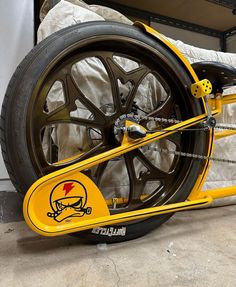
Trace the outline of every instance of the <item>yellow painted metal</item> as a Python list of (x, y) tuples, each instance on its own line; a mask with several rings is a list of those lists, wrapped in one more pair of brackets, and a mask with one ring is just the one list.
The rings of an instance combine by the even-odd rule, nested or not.
[[(107, 205), (110, 206), (119, 205), (128, 203), (128, 198), (126, 197), (127, 198), (123, 197), (118, 197), (120, 198), (115, 198), (107, 199), (105, 200)], [(140, 199), (141, 201), (147, 199), (148, 196), (151, 196), (147, 194), (144, 194), (140, 196)]]
[(208, 196), (212, 198), (213, 199), (217, 199), (226, 197), (235, 196), (236, 194), (236, 186), (230, 186), (228, 187), (219, 188), (210, 190), (204, 190), (200, 193), (199, 194), (198, 198), (204, 198), (205, 196), (208, 197)]
[(214, 134), (214, 138), (215, 140), (219, 140), (219, 139), (234, 135), (236, 135), (236, 131), (234, 130), (224, 130), (226, 131), (217, 132)]
[(161, 41), (161, 42), (171, 50), (173, 51), (173, 52), (181, 61), (186, 67), (189, 72), (193, 78), (195, 82), (198, 82), (199, 80), (194, 70), (189, 62), (183, 55), (176, 46), (175, 46), (165, 38), (166, 37), (149, 26), (141, 22), (138, 21), (134, 23), (134, 25), (140, 27), (150, 35)]
[(210, 105), (212, 112), (216, 116), (220, 115), (222, 112), (222, 106), (223, 100), (222, 102), (222, 97), (218, 97), (216, 98), (209, 98), (208, 100), (208, 104)]
[(62, 179), (55, 177), (45, 179), (45, 176), (39, 180), (40, 189), (35, 183), (26, 194), (23, 207), (25, 221), (33, 230), (41, 234), (51, 232), (52, 229), (54, 233), (61, 232), (61, 230), (68, 230), (77, 223), (93, 219), (110, 215), (107, 205), (100, 191), (93, 181), (83, 174), (79, 172), (72, 174), (64, 175)]
[(68, 157), (65, 159), (63, 159), (57, 162), (53, 163), (53, 165), (58, 166), (64, 163), (68, 163), (67, 164), (71, 162), (72, 162), (80, 157), (85, 153), (83, 152), (78, 152), (78, 153), (70, 157)]
[(224, 96), (223, 96), (222, 100), (222, 104), (225, 105), (229, 104), (236, 103), (236, 94), (232, 94)]
[(210, 105), (213, 110), (218, 110), (218, 111), (220, 114), (222, 110), (222, 106), (225, 105), (236, 103), (236, 94), (231, 94), (224, 96), (221, 94), (217, 94), (216, 97), (208, 100)]
[[(208, 175), (211, 163), (211, 161), (210, 160), (206, 160), (201, 172), (198, 177), (194, 186), (188, 198), (188, 200), (193, 200), (197, 198), (201, 198), (201, 191), (205, 181)], [(220, 114), (221, 112), (221, 99), (209, 99), (209, 103), (211, 108), (212, 108), (212, 116), (216, 116)], [(205, 154), (209, 157), (212, 156), (214, 148), (214, 134), (212, 129), (210, 129), (209, 132), (209, 140), (207, 154)]]
[(27, 222), (34, 231), (42, 235), (47, 236), (57, 236), (70, 233), (82, 231), (88, 229), (95, 228), (95, 227), (108, 225), (131, 221), (168, 213), (177, 212), (190, 209), (204, 207), (210, 205), (212, 201), (212, 197), (205, 197), (202, 199), (197, 199), (193, 201), (179, 202), (181, 203), (168, 204), (164, 206), (153, 207), (145, 209), (138, 210), (117, 214), (114, 215), (100, 216), (96, 218), (86, 218), (86, 220), (81, 220), (77, 217), (76, 220), (69, 222), (54, 224), (45, 224), (41, 221), (37, 221), (37, 218), (33, 218), (34, 222), (27, 220)]
[[(194, 186), (191, 192), (188, 197), (188, 200), (194, 200), (197, 198), (201, 198), (205, 196), (200, 196), (202, 188), (207, 177), (209, 172), (211, 162), (209, 161), (211, 160), (206, 160), (201, 172), (198, 177)], [(212, 156), (214, 145), (214, 137), (212, 129), (208, 132), (210, 133), (209, 138), (208, 148), (206, 156), (207, 155), (208, 157)]]
[(219, 98), (219, 97), (215, 99), (215, 111), (218, 111), (218, 116), (222, 111), (222, 98)]
[(199, 98), (204, 97), (212, 92), (212, 85), (209, 80), (205, 79), (200, 81), (199, 81), (191, 85), (191, 92), (194, 97)]
[[(204, 198), (204, 196), (209, 196), (213, 198), (214, 199), (232, 196), (236, 194), (236, 186), (233, 186), (225, 188), (218, 188), (218, 189), (202, 191), (202, 188), (209, 171), (210, 167), (210, 162), (211, 161), (207, 160), (201, 174), (199, 176), (193, 189), (188, 198), (188, 200), (194, 200), (198, 198)], [(219, 95), (214, 99), (209, 99), (209, 103), (212, 109), (212, 114), (216, 116), (220, 114), (222, 110), (222, 105), (228, 104), (236, 102), (236, 95), (232, 95), (226, 96)], [(213, 133), (212, 129), (210, 132), (211, 133), (210, 142), (209, 141), (207, 156), (212, 156), (212, 155), (214, 148), (214, 140), (217, 140), (224, 137), (231, 136), (236, 134), (236, 131), (230, 130), (219, 132), (218, 132), (214, 134)]]

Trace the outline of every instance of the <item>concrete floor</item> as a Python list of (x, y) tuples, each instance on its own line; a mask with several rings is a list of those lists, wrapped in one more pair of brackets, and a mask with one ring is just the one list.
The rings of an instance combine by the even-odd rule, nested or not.
[(61, 287), (100, 286), (104, 287), (111, 286), (133, 286), (137, 287), (148, 286), (182, 286), (215, 286), (236, 286), (236, 206), (225, 207), (178, 213), (171, 220), (158, 229), (142, 238), (123, 243), (108, 245), (104, 244), (92, 245), (79, 239), (68, 236), (53, 238), (44, 238), (30, 231), (24, 222), (0, 224), (0, 287), (16, 287), (52, 286)]

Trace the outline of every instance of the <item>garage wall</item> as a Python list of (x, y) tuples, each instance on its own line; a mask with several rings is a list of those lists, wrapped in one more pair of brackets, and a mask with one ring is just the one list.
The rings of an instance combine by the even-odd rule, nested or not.
[[(16, 67), (33, 46), (34, 25), (33, 20), (33, 1), (25, 0), (6, 0), (4, 1), (0, 0), (0, 35), (1, 39), (0, 48), (0, 105), (1, 108), (4, 95), (10, 78), (14, 71)], [(5, 168), (1, 153), (0, 154), (0, 191), (12, 190), (14, 189), (12, 185), (9, 180), (9, 177)]]
[(189, 44), (198, 47), (207, 49), (220, 50), (220, 42), (219, 38), (208, 36), (200, 33), (188, 31), (188, 30), (181, 29), (174, 27), (162, 24), (157, 23), (152, 21), (151, 23), (151, 27), (152, 27), (161, 33), (176, 40), (180, 40), (187, 44)]

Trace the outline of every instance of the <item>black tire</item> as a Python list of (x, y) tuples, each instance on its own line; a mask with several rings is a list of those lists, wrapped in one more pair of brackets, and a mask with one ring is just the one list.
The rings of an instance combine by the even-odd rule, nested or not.
[[(9, 84), (3, 104), (1, 116), (1, 144), (3, 157), (10, 177), (18, 192), (24, 195), (27, 190), (33, 182), (43, 175), (55, 169), (48, 169), (41, 166), (37, 160), (37, 150), (32, 150), (31, 135), (33, 138), (31, 127), (31, 115), (37, 112), (32, 104), (38, 88), (41, 84), (46, 74), (54, 68), (54, 61), (58, 58), (60, 54), (64, 53), (63, 61), (74, 55), (75, 47), (80, 47), (80, 49), (89, 48), (93, 45), (98, 49), (100, 39), (110, 39), (109, 46), (111, 41), (116, 42), (115, 37), (122, 40), (122, 45), (127, 45), (127, 50), (132, 52), (137, 51), (138, 56), (142, 48), (143, 57), (155, 65), (159, 65), (160, 70), (163, 70), (164, 76), (176, 90), (176, 97), (184, 111), (183, 113), (186, 118), (200, 114), (203, 110), (200, 101), (193, 98), (189, 90), (192, 80), (190, 76), (182, 65), (170, 51), (159, 43), (142, 32), (139, 28), (122, 24), (111, 22), (91, 22), (83, 24), (77, 25), (66, 28), (50, 36), (34, 48), (18, 67)], [(99, 230), (90, 230), (82, 232), (78, 234), (96, 242), (116, 242), (133, 239), (143, 235), (157, 227), (170, 218), (171, 214), (169, 214), (119, 226), (108, 226)], [(173, 203), (185, 200), (191, 191), (202, 168), (202, 161), (187, 159), (182, 164), (185, 175), (181, 177), (181, 181), (177, 179), (178, 185), (165, 202)], [(190, 151), (197, 154), (204, 154), (208, 138), (207, 134), (199, 131), (188, 132), (189, 146)], [(118, 229), (125, 231), (119, 235)]]

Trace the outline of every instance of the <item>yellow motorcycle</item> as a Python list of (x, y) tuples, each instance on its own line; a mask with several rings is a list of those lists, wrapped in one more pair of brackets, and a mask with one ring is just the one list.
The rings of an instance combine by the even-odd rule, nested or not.
[(191, 65), (178, 50), (159, 33), (142, 23), (138, 22), (131, 26), (113, 22), (90, 22), (69, 27), (55, 33), (38, 44), (26, 57), (18, 67), (9, 84), (2, 108), (1, 121), (1, 140), (2, 152), (9, 175), (18, 192), (24, 196), (23, 212), (26, 222), (34, 231), (46, 236), (56, 236), (66, 234), (83, 236), (91, 240), (102, 242), (116, 242), (137, 238), (158, 227), (172, 216), (174, 212), (207, 206), (216, 198), (236, 195), (236, 188), (232, 187), (202, 191), (202, 187), (208, 171), (211, 159), (236, 164), (235, 160), (212, 158), (214, 140), (236, 134), (235, 127), (221, 127), (221, 131), (215, 132), (217, 125), (215, 117), (221, 113), (223, 105), (236, 102), (236, 94), (223, 96), (223, 89), (236, 84), (236, 69), (230, 66), (212, 62), (202, 62)]

